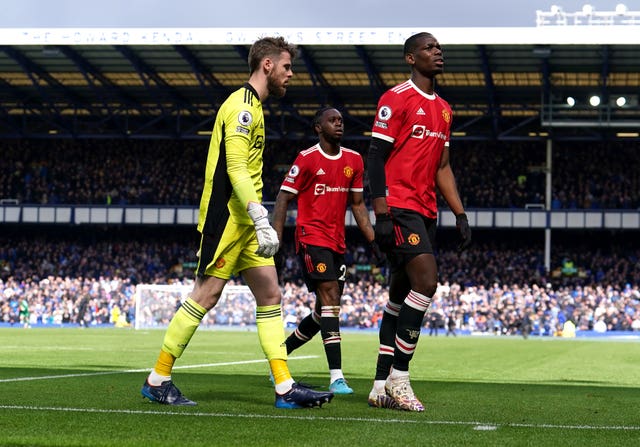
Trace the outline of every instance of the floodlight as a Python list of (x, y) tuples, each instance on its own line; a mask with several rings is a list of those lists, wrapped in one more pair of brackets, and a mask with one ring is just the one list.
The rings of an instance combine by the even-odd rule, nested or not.
[(586, 15), (590, 15), (593, 13), (594, 9), (594, 7), (593, 6), (589, 4), (585, 4), (582, 9), (582, 12)]
[(599, 105), (600, 105), (600, 97), (596, 95), (589, 97), (589, 102), (591, 105), (591, 106), (595, 107)]
[(573, 107), (574, 106), (576, 102), (574, 98), (570, 96), (569, 95), (566, 99), (566, 102), (569, 107)]
[(557, 5), (552, 5), (550, 9), (550, 12), (555, 15), (559, 13), (561, 10), (561, 8)]
[(616, 99), (616, 105), (619, 107), (623, 107), (626, 103), (627, 101), (625, 97), (623, 96), (621, 96)]
[(627, 6), (624, 4), (621, 3), (616, 5), (615, 10), (616, 14), (621, 15), (622, 15), (626, 14), (627, 10)]

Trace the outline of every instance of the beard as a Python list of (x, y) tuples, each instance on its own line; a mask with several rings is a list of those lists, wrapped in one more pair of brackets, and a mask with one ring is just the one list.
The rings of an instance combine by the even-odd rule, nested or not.
[(269, 73), (267, 77), (267, 87), (269, 94), (280, 98), (284, 96), (286, 92), (286, 87), (278, 83), (272, 73)]

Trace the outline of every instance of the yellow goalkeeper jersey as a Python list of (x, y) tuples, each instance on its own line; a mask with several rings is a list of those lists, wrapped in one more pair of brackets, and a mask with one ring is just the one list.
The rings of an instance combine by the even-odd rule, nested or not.
[(232, 93), (222, 105), (217, 113), (208, 152), (204, 184), (199, 213), (198, 230), (203, 233), (211, 234), (220, 229), (220, 225), (225, 225), (229, 218), (239, 224), (253, 224), (247, 213), (247, 206), (249, 201), (261, 203), (263, 185), (262, 176), (265, 139), (264, 116), (261, 102), (257, 93), (247, 82), (244, 86)]

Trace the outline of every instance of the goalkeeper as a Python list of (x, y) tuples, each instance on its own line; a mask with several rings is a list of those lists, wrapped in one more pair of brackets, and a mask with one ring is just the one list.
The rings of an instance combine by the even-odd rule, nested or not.
[(216, 305), (226, 284), (233, 274), (240, 273), (256, 299), (256, 320), (258, 337), (264, 353), (269, 362), (275, 385), (275, 407), (288, 409), (320, 406), (332, 399), (333, 393), (315, 391), (294, 381), (288, 368), (284, 328), (281, 313), (281, 294), (273, 257), (279, 246), (277, 234), (269, 223), (267, 210), (261, 205), (262, 189), (263, 152), (265, 141), (265, 129), (262, 104), (270, 94), (282, 98), (293, 74), (292, 65), (297, 49), (282, 38), (264, 37), (255, 42), (249, 50), (248, 60), (250, 71), (249, 81), (229, 96), (217, 113), (208, 153), (198, 226), (201, 236), (196, 280), (193, 291), (176, 313), (169, 324), (157, 362), (143, 385), (141, 392), (143, 396), (159, 403), (175, 405), (196, 405), (193, 401), (185, 397), (174, 384), (171, 375), (174, 363), (182, 354), (206, 313)]

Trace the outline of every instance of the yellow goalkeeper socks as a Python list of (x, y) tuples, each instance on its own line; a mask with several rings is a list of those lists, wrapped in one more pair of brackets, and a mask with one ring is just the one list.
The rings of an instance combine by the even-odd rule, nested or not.
[(269, 361), (270, 366), (272, 373), (274, 381), (275, 389), (276, 393), (281, 395), (286, 393), (291, 390), (292, 387), (295, 382), (290, 373), (286, 360), (274, 359)]
[(207, 310), (191, 299), (187, 298), (177, 311), (170, 323), (164, 338), (162, 350), (176, 358), (180, 357), (199, 325)]
[(280, 305), (271, 305), (269, 306), (257, 306), (256, 313), (256, 321), (258, 337), (263, 351), (268, 360), (278, 359), (287, 360), (287, 355), (285, 341), (285, 335)]
[(285, 342), (285, 335), (281, 313), (281, 305), (272, 305), (270, 306), (258, 306), (256, 310), (256, 317), (257, 331), (262, 349), (269, 362), (277, 393), (283, 394), (289, 391), (294, 382), (291, 376), (287, 363), (287, 354)]
[(172, 369), (176, 359), (173, 355), (163, 350), (161, 350), (158, 358), (154, 368), (155, 372), (159, 375), (169, 377), (171, 376)]

